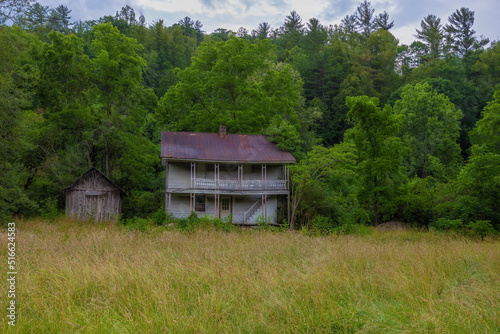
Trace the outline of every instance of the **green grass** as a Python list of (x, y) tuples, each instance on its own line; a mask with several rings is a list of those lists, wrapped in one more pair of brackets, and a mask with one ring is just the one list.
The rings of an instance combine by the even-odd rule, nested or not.
[[(500, 241), (491, 239), (481, 241), (448, 235), (413, 231), (373, 232), (368, 235), (313, 237), (298, 233), (244, 230), (229, 233), (212, 229), (198, 229), (191, 233), (154, 229), (147, 232), (129, 231), (114, 225), (82, 223), (62, 219), (49, 223), (38, 220), (17, 221), (17, 257), (18, 267), (17, 290), (18, 316), (16, 328), (8, 328), (6, 317), (2, 316), (1, 332), (16, 333), (496, 333), (500, 332)], [(0, 253), (2, 259), (7, 259), (7, 230), (1, 230)], [(1, 309), (6, 310), (7, 294), (7, 290), (1, 297)]]

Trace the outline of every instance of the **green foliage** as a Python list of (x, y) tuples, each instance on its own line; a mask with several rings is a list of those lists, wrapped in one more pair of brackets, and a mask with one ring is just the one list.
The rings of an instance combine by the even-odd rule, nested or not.
[(446, 231), (461, 232), (465, 226), (462, 220), (461, 219), (451, 220), (453, 219), (439, 218), (432, 223), (428, 226), (432, 229), (440, 231)]
[(335, 228), (335, 234), (341, 235), (345, 235), (349, 234), (356, 235), (365, 236), (369, 235), (373, 233), (373, 227), (368, 226), (363, 224), (342, 224)]
[(120, 220), (120, 224), (125, 230), (134, 231), (138, 231), (145, 232), (150, 231), (153, 229), (154, 225), (152, 220), (147, 218), (133, 217), (135, 218), (124, 219)]
[(358, 199), (370, 213), (376, 226), (383, 220), (390, 219), (397, 209), (397, 199), (402, 193), (407, 178), (402, 163), (407, 150), (400, 139), (395, 135), (401, 120), (392, 113), (391, 107), (387, 105), (382, 109), (378, 107), (378, 99), (365, 96), (347, 98), (347, 104), (350, 109), (348, 116), (354, 127), (350, 129), (346, 135), (346, 141), (354, 144), (358, 153), (359, 161), (357, 167), (359, 177), (358, 190)]
[(33, 134), (37, 125), (36, 115), (28, 110), (32, 105), (31, 100), (33, 96), (33, 84), (37, 79), (37, 72), (33, 65), (32, 53), (37, 47), (35, 38), (17, 27), (0, 27), (0, 87), (0, 223), (6, 222), (15, 214), (29, 215), (36, 212), (38, 205), (29, 198), (24, 190), (24, 186), (30, 172), (25, 159), (27, 152), (34, 148)]
[(436, 204), (438, 195), (436, 195), (436, 182), (431, 176), (424, 179), (418, 178), (413, 178), (408, 182), (406, 191), (404, 191), (404, 195), (399, 198), (399, 210), (397, 215), (399, 219), (406, 223), (417, 226), (426, 226), (436, 218)]
[(228, 216), (222, 219), (206, 215), (200, 217), (193, 211), (189, 216), (181, 218), (174, 218), (169, 221), (173, 221), (175, 227), (181, 231), (188, 232), (192, 232), (198, 229), (203, 228), (212, 228), (223, 231), (228, 232), (233, 231), (237, 229), (237, 227), (231, 223), (231, 216)]
[(164, 202), (164, 191), (162, 190), (153, 191), (141, 190), (132, 190), (128, 195), (123, 198), (123, 214), (125, 218), (140, 217), (148, 217), (155, 214), (157, 212), (162, 211), (162, 207)]
[(472, 148), (472, 155), (466, 165), (461, 171), (457, 179), (457, 193), (456, 202), (453, 214), (465, 220), (489, 220), (497, 230), (500, 226), (500, 136), (499, 132), (500, 98), (500, 93), (496, 92), (494, 96), (495, 100), (490, 102), (484, 109), (481, 120), (477, 122), (476, 127), (473, 131), (472, 136), (474, 140), (474, 144)]
[(476, 128), (472, 131), (471, 136), (472, 137), (474, 146), (473, 151), (477, 148), (481, 147), (481, 151), (485, 149), (489, 152), (497, 154), (500, 154), (500, 90), (497, 90), (493, 96), (494, 99), (487, 104), (482, 113), (482, 117), (476, 124)]
[(155, 225), (163, 226), (167, 225), (167, 221), (168, 222), (170, 217), (168, 216), (163, 208), (160, 208), (151, 215), (151, 219)]
[[(313, 199), (317, 197), (319, 191), (319, 197), (324, 197), (321, 193), (327, 186), (328, 182), (333, 178), (337, 178), (341, 183), (346, 182), (351, 179), (355, 175), (353, 170), (356, 159), (356, 154), (352, 145), (340, 144), (328, 149), (320, 146), (315, 146), (307, 155), (307, 157), (294, 165), (290, 166), (292, 190), (291, 207), (290, 229), (294, 228), (296, 216), (300, 212), (307, 212), (311, 206), (317, 207), (319, 203)], [(355, 202), (351, 202), (343, 201), (341, 197), (338, 201), (325, 202), (326, 208), (334, 208), (343, 211), (356, 206)], [(308, 222), (302, 222), (303, 225)], [(313, 212), (312, 215), (317, 214)]]
[[(287, 15), (282, 26), (274, 30), (266, 21), (250, 34), (242, 27), (236, 34), (222, 27), (209, 35), (204, 34), (201, 22), (186, 18), (167, 27), (162, 19), (147, 25), (144, 16), (137, 18), (133, 8), (126, 6), (116, 13), (96, 20), (71, 23), (71, 9), (63, 5), (54, 8), (24, 1), (8, 1), (0, 5), (0, 20), (15, 26), (0, 26), (0, 218), (5, 221), (15, 215), (30, 215), (46, 211), (46, 198), (57, 198), (57, 211), (62, 209), (64, 188), (94, 165), (103, 171), (126, 192), (123, 209), (124, 218), (138, 217), (164, 223), (166, 218), (158, 216), (162, 213), (164, 176), (158, 155), (161, 131), (216, 131), (220, 125), (226, 125), (229, 133), (265, 134), (282, 149), (292, 152), (299, 163), (292, 170), (294, 221), (308, 228), (317, 224), (319, 230), (371, 220), (378, 221), (392, 218), (423, 226), (438, 218), (459, 219), (465, 221), (488, 220), (498, 228), (497, 156), (500, 152), (498, 136), (499, 96), (494, 93), (500, 81), (499, 44), (493, 43), (485, 50), (486, 38), (476, 39), (473, 28), (474, 12), (465, 7), (453, 12), (444, 30), (438, 17), (430, 15), (424, 19), (416, 37), (421, 40), (408, 46), (400, 45), (388, 30), (393, 26), (388, 13), (375, 14), (369, 2), (362, 2), (355, 14), (344, 18), (341, 25), (327, 27), (314, 18), (306, 22), (294, 11)], [(354, 102), (361, 95), (377, 97), (382, 104), (395, 104), (393, 112), (372, 101)], [(467, 164), (459, 173), (462, 162), (457, 149), (457, 139)], [(324, 151), (317, 150), (318, 137), (326, 147)], [(469, 138), (483, 108), (482, 118), (471, 134), (473, 148)], [(352, 105), (362, 106), (355, 113)]]
[(474, 222), (470, 222), (467, 226), (467, 228), (471, 231), (473, 235), (478, 235), (483, 241), (485, 237), (489, 235), (493, 235), (497, 233), (490, 221), (486, 220), (478, 220)]
[(461, 161), (460, 148), (457, 142), (459, 135), (459, 121), (462, 116), (461, 112), (457, 110), (447, 97), (442, 94), (438, 94), (432, 87), (425, 83), (412, 86), (408, 85), (404, 87), (401, 97), (394, 105), (394, 114), (403, 116), (399, 134), (406, 147), (410, 148), (411, 152), (405, 160), (405, 164), (411, 176), (426, 177), (430, 175), (441, 181), (452, 178), (457, 174)]
[(303, 154), (301, 148), (303, 141), (300, 137), (298, 130), (298, 125), (292, 125), (287, 121), (276, 115), (271, 121), (270, 125), (266, 130), (266, 134), (270, 136), (268, 138), (271, 142), (276, 143), (277, 147), (283, 150), (290, 152), (297, 160), (301, 159)]
[(493, 226), (490, 221), (486, 220), (482, 220), (470, 221), (467, 225), (460, 219), (455, 220), (443, 218), (440, 218), (435, 221), (429, 225), (430, 229), (443, 232), (452, 232), (454, 233), (472, 237), (479, 237), (482, 241), (487, 236), (492, 236), (498, 234), (498, 233)]
[(45, 200), (40, 210), (41, 214), (41, 217), (49, 222), (52, 222), (61, 215), (61, 213), (58, 209), (58, 198), (54, 197), (52, 197)]
[(476, 85), (480, 87), (482, 93), (486, 98), (490, 98), (495, 91), (499, 89), (500, 81), (500, 43), (495, 42), (485, 51), (479, 54), (477, 62), (472, 65), (471, 71)]
[(293, 124), (297, 124), (297, 118), (294, 114), (295, 108), (299, 105), (302, 83), (290, 66), (274, 65), (273, 47), (268, 40), (257, 41), (253, 44), (249, 41), (232, 37), (226, 42), (212, 42), (200, 45), (197, 55), (190, 66), (183, 70), (178, 70), (179, 83), (169, 89), (165, 96), (161, 98), (158, 115), (159, 122), (167, 129), (203, 131), (213, 132), (218, 130), (220, 125), (226, 125), (228, 133), (262, 133), (271, 120), (276, 115), (283, 117)]
[(335, 230), (335, 225), (329, 217), (327, 217), (320, 215), (318, 215), (313, 218), (311, 225), (311, 230), (321, 234), (330, 234), (334, 232)]
[(478, 219), (491, 221), (496, 228), (500, 228), (500, 207), (499, 203), (500, 197), (500, 154), (496, 154), (482, 151), (478, 148), (475, 148), (475, 152), (467, 164), (461, 171), (458, 177), (457, 184), (457, 194), (454, 215), (465, 220), (473, 220)]
[(270, 217), (265, 218), (263, 214), (261, 214), (257, 216), (255, 220), (257, 225), (259, 229), (266, 230), (270, 230), (273, 228), (272, 224), (273, 218), (273, 216), (268, 216)]
[(430, 14), (423, 19), (420, 24), (421, 30), (416, 30), (417, 34), (415, 36), (426, 44), (428, 48), (429, 52), (428, 56), (432, 59), (436, 59), (442, 54), (443, 50), (444, 34), (444, 30), (439, 18), (432, 14)]
[(370, 67), (372, 83), (373, 87), (379, 95), (381, 102), (385, 103), (393, 90), (395, 90), (399, 84), (399, 78), (395, 71), (397, 51), (398, 41), (391, 33), (383, 29), (379, 29), (370, 35), (367, 41), (367, 46), (369, 53), (369, 58), (365, 60), (368, 63), (363, 65)]
[(373, 232), (373, 228), (371, 228), (363, 224), (352, 222), (336, 222), (328, 217), (320, 215), (316, 215), (312, 221), (309, 227), (303, 226), (302, 232), (307, 235), (329, 235), (333, 234), (338, 235), (358, 235), (363, 236), (371, 234)]

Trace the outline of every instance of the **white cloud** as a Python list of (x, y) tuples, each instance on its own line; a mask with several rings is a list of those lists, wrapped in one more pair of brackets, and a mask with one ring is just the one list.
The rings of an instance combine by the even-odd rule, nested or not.
[(138, 1), (134, 1), (134, 5), (140, 6), (145, 9), (151, 9), (156, 11), (165, 12), (189, 12), (195, 14), (203, 14), (201, 1), (195, 0), (183, 0), (182, 3), (178, 1), (170, 0), (140, 0)]
[(419, 27), (420, 21), (417, 22), (413, 23), (411, 23), (406, 25), (391, 29), (390, 32), (398, 39), (400, 44), (405, 44), (409, 45), (417, 39), (412, 35), (416, 34), (416, 28)]
[(201, 0), (185, 0), (181, 2), (173, 0), (136, 0), (135, 4), (143, 8), (153, 9), (151, 10), (173, 13), (190, 13), (192, 16), (201, 15), (212, 18), (219, 16), (230, 15), (234, 16), (233, 20), (237, 20), (244, 16), (251, 15), (257, 12), (260, 17), (272, 16), (279, 14), (280, 10), (270, 2), (262, 0), (258, 1), (251, 1), (247, 3), (239, 0), (225, 0), (221, 1)]
[[(242, 26), (250, 30), (254, 29), (262, 22), (268, 22), (275, 28), (281, 25), (290, 11), (295, 10), (302, 18), (304, 23), (314, 17), (318, 18), (323, 25), (338, 24), (343, 17), (354, 13), (361, 0), (181, 0), (76, 0), (37, 0), (42, 4), (55, 8), (60, 4), (66, 5), (71, 11), (72, 20), (95, 20), (106, 15), (114, 15), (122, 7), (128, 4), (138, 13), (142, 12), (146, 17), (147, 22), (151, 23), (159, 19), (164, 19), (166, 25), (170, 25), (187, 16), (200, 21), (204, 25), (204, 29), (208, 34), (217, 28), (223, 28), (235, 30)], [(491, 39), (498, 39), (500, 32), (500, 6), (496, 5), (496, 0), (475, 0), (474, 2), (463, 0), (421, 0), (416, 1), (400, 0), (369, 0), (377, 14), (384, 11), (388, 12), (395, 25), (391, 31), (401, 43), (410, 44), (414, 41), (415, 29), (419, 28), (421, 20), (428, 14), (434, 14), (441, 18), (442, 24), (446, 24), (448, 16), (456, 10), (462, 7), (468, 7), (475, 12), (475, 23), (474, 28), (477, 32), (477, 36), (483, 35)]]

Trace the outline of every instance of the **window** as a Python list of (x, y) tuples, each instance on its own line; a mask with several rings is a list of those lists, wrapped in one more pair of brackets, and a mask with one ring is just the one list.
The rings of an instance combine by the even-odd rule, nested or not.
[(222, 198), (221, 201), (221, 210), (224, 211), (229, 211), (230, 209), (230, 199), (228, 198)]
[(203, 195), (196, 195), (195, 198), (195, 211), (198, 212), (205, 212), (206, 208), (206, 197)]

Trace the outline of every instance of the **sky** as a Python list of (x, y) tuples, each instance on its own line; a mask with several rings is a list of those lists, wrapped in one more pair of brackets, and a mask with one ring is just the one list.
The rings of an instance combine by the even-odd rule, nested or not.
[[(70, 14), (73, 20), (86, 20), (97, 19), (103, 16), (113, 15), (127, 4), (133, 8), (138, 19), (140, 13), (144, 14), (147, 24), (163, 19), (165, 25), (170, 26), (187, 16), (194, 20), (199, 20), (203, 25), (203, 29), (206, 33), (210, 33), (219, 28), (223, 28), (236, 31), (242, 26), (250, 32), (262, 22), (268, 22), (274, 28), (281, 26), (289, 13), (294, 10), (300, 15), (304, 24), (312, 18), (318, 18), (320, 23), (327, 26), (337, 24), (346, 16), (354, 13), (361, 0), (181, 0), (38, 0), (42, 4), (54, 8), (61, 4), (72, 10)], [(414, 36), (416, 29), (420, 29), (420, 21), (429, 14), (433, 14), (440, 18), (443, 25), (447, 23), (449, 16), (459, 8), (466, 7), (475, 12), (475, 22), (473, 28), (476, 32), (477, 37), (483, 36), (493, 40), (500, 40), (500, 7), (497, 0), (477, 0), (473, 1), (449, 0), (371, 0), (376, 15), (386, 10), (389, 14), (390, 20), (394, 22), (394, 27), (389, 31), (403, 44), (410, 44), (417, 39)]]

